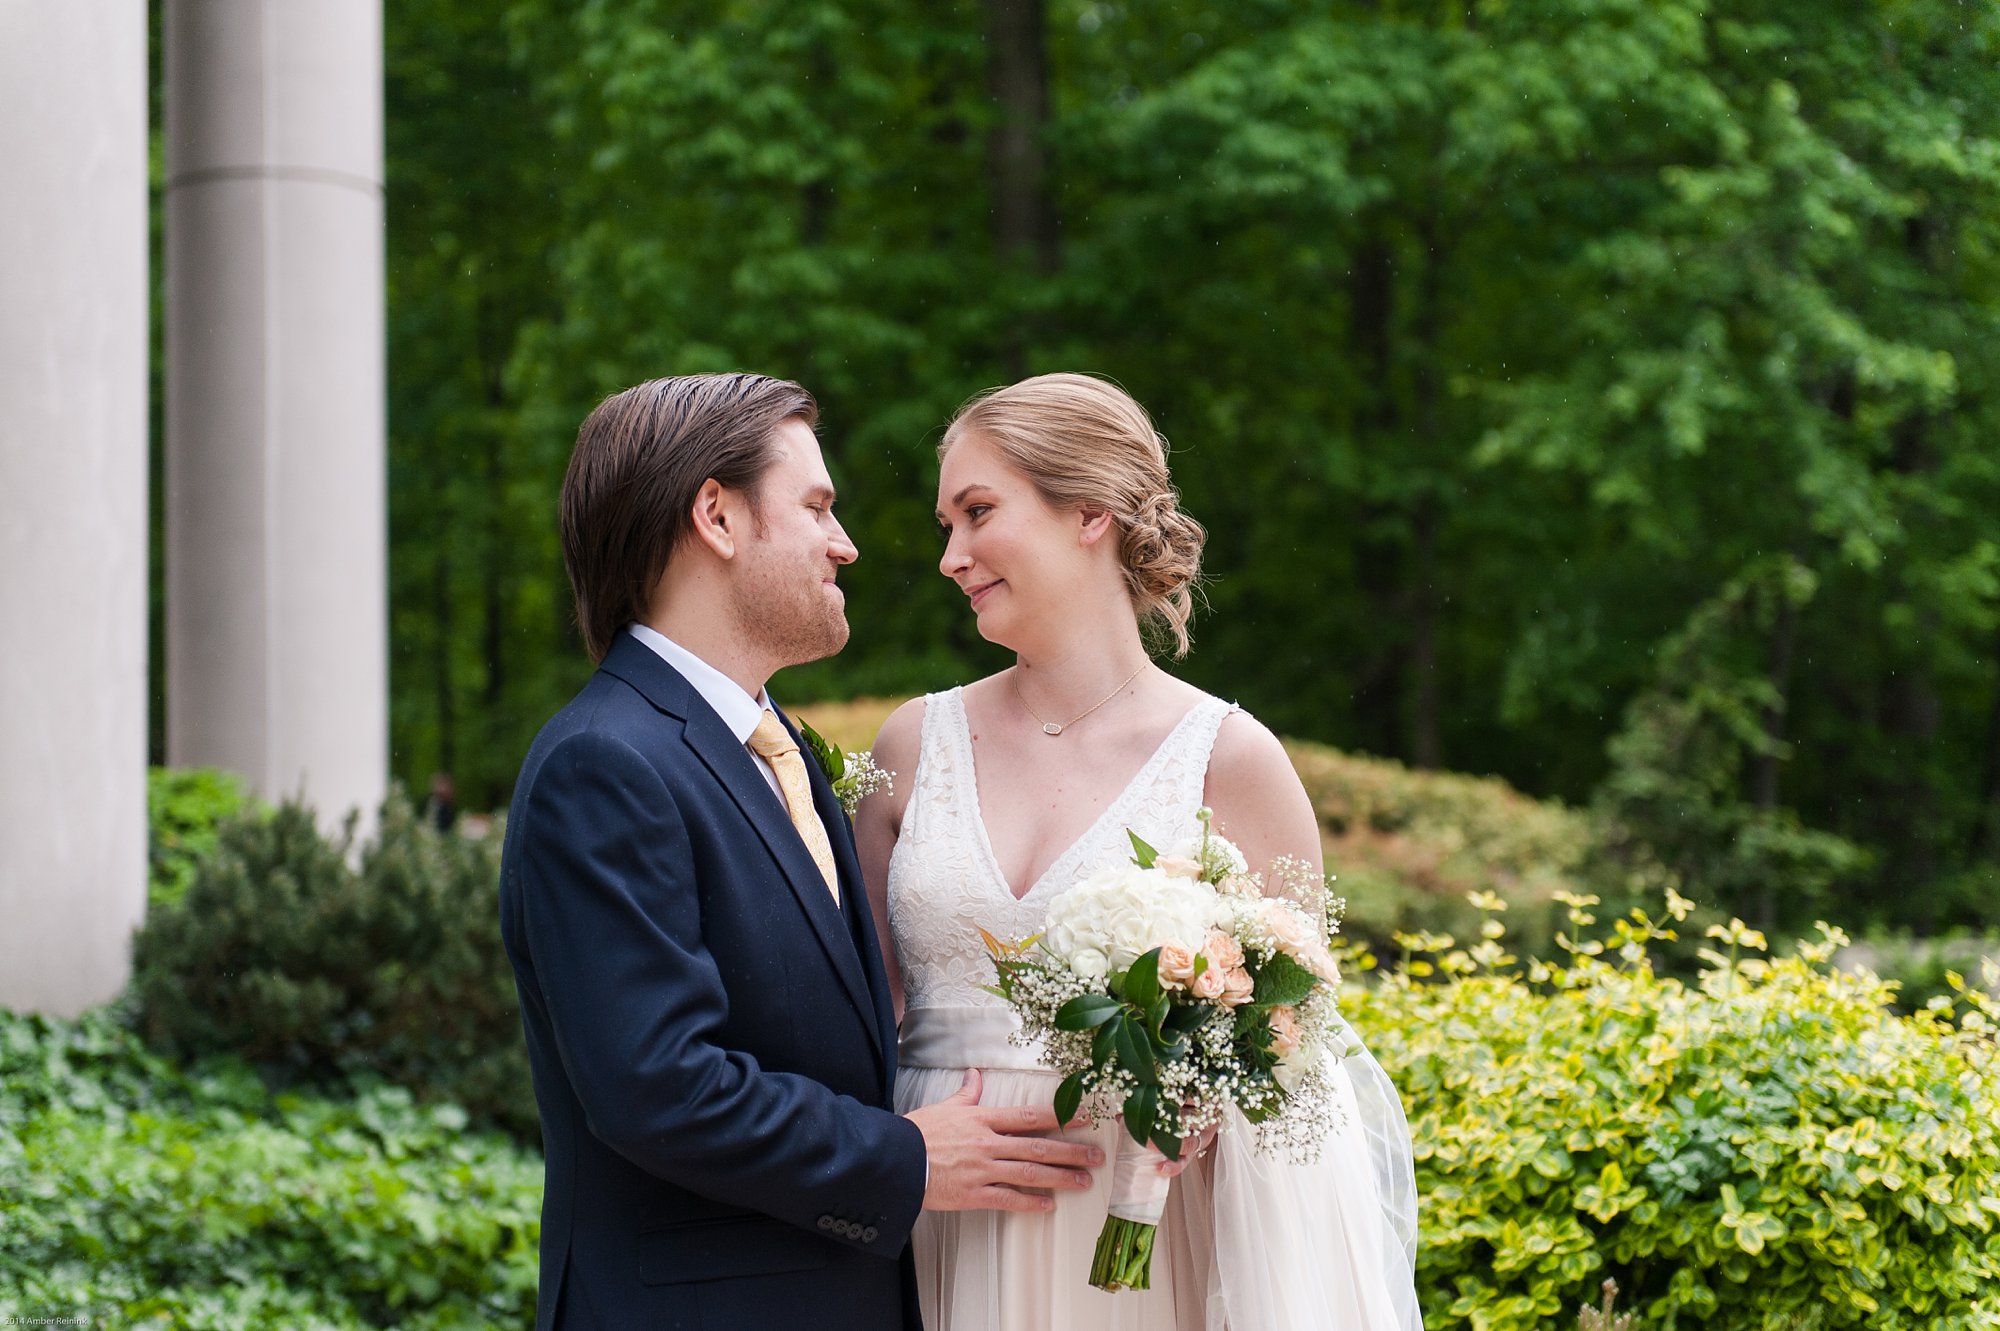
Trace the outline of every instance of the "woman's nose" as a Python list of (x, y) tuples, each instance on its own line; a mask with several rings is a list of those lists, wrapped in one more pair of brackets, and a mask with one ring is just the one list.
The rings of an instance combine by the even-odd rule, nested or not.
[(948, 540), (939, 564), (940, 572), (948, 578), (956, 578), (957, 574), (970, 566), (970, 559), (962, 547), (958, 536), (955, 532)]

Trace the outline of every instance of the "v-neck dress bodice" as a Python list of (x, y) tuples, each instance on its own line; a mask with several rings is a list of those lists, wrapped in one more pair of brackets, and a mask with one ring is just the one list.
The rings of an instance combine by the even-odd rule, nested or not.
[(1082, 834), (1061, 853), (1017, 899), (997, 862), (981, 814), (971, 737), (960, 688), (926, 697), (917, 772), (888, 873), (889, 916), (907, 1002), (899, 1062), (909, 1067), (1039, 1067), (1035, 1053), (1007, 1041), (1017, 1023), (1002, 1001), (982, 989), (996, 979), (978, 928), (1010, 942), (1040, 932), (1051, 900), (1090, 873), (1130, 858), (1129, 831), (1156, 845), (1167, 845), (1194, 833), (1216, 732), (1234, 705), (1207, 697), (1188, 711), (1142, 767)]

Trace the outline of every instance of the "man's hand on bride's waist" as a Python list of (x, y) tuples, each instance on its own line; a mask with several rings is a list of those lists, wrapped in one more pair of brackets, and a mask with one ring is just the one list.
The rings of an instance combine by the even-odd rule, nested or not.
[(1104, 1151), (1089, 1143), (1067, 1141), (1053, 1135), (1059, 1128), (1052, 1106), (985, 1107), (978, 1104), (982, 1081), (979, 1069), (970, 1069), (959, 1091), (945, 1100), (911, 1111), (907, 1116), (924, 1137), (928, 1163), (928, 1180), (923, 1204), (926, 1211), (988, 1210), (1029, 1212), (1050, 1210), (1055, 1202), (1049, 1191), (1089, 1189), (1092, 1169), (1104, 1163)]

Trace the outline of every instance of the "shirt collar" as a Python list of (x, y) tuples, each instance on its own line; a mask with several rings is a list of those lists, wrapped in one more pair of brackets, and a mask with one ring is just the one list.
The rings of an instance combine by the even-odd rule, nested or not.
[(740, 743), (747, 743), (760, 721), (764, 710), (773, 707), (767, 689), (754, 699), (733, 680), (687, 649), (647, 625), (634, 623), (627, 627), (629, 633), (647, 646), (681, 674), (712, 708)]

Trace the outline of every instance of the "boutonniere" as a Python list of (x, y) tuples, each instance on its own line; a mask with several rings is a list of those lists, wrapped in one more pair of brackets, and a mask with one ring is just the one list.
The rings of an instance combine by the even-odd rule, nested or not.
[(845, 752), (825, 739), (804, 718), (796, 718), (806, 747), (830, 783), (844, 811), (851, 817), (862, 799), (878, 790), (891, 789), (894, 773), (884, 771), (867, 752)]

